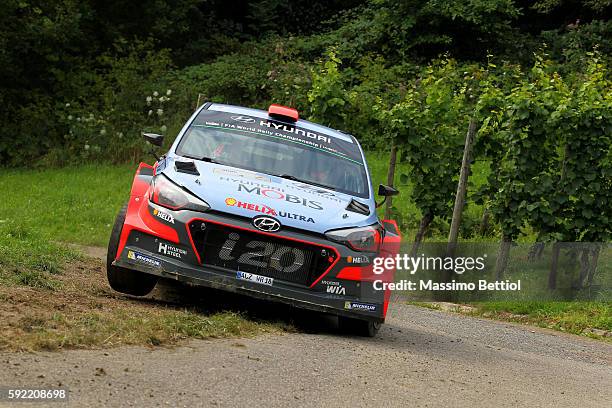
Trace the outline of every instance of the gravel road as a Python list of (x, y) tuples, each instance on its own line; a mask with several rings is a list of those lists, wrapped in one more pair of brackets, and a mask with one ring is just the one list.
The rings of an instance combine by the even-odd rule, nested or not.
[[(612, 407), (612, 345), (584, 338), (528, 327), (474, 318), (410, 306), (394, 305), (386, 324), (375, 339), (348, 337), (338, 334), (331, 319), (320, 324), (316, 333), (269, 335), (248, 339), (192, 341), (175, 348), (122, 347), (108, 350), (51, 352), (28, 354), (0, 353), (0, 386), (67, 387), (70, 391), (69, 406), (228, 406), (416, 406), (421, 407), (454, 406), (486, 407), (495, 406)], [(52, 403), (56, 408), (64, 403)]]

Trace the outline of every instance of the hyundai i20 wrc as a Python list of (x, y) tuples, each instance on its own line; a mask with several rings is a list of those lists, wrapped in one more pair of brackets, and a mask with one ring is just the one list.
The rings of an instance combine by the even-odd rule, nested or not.
[[(363, 151), (352, 135), (300, 119), (295, 109), (272, 104), (267, 111), (207, 102), (196, 111), (182, 129), (168, 152), (152, 166), (141, 163), (135, 175), (128, 203), (120, 210), (111, 234), (108, 251), (107, 275), (110, 286), (115, 290), (129, 295), (144, 296), (152, 290), (160, 277), (280, 302), (296, 307), (337, 315), (340, 325), (365, 335), (374, 336), (386, 316), (390, 293), (374, 289), (373, 281), (393, 279), (372, 273), (373, 258), (380, 256), (394, 256), (399, 246), (399, 232), (394, 221), (380, 221), (376, 214), (376, 203)], [(143, 134), (150, 143), (161, 147), (163, 136), (154, 134)], [(384, 196), (397, 194), (393, 188), (381, 185), (377, 194)]]

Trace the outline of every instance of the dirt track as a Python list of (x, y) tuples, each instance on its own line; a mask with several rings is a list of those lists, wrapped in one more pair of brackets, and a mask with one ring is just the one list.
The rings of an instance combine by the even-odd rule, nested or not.
[(123, 347), (106, 350), (51, 352), (31, 354), (0, 353), (0, 385), (69, 387), (71, 406), (252, 406), (257, 403), (267, 406), (465, 406), (494, 406), (609, 407), (612, 401), (612, 345), (583, 338), (510, 324), (472, 318), (409, 306), (394, 305), (387, 323), (375, 339), (346, 337), (338, 334), (333, 321), (304, 322), (306, 329), (316, 327), (315, 333), (267, 335), (251, 339), (192, 341), (174, 349), (133, 347)]

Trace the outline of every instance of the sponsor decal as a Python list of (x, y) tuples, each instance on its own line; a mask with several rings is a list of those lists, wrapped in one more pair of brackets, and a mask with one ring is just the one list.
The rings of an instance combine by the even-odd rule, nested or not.
[(254, 123), (256, 122), (254, 118), (248, 116), (244, 116), (241, 115), (237, 116), (231, 116), (231, 119), (238, 122), (245, 123)]
[(162, 211), (157, 210), (159, 209), (154, 209), (153, 212), (154, 215), (159, 218), (169, 223), (174, 224), (174, 218), (172, 215)]
[[(332, 201), (342, 203), (343, 201), (330, 192), (324, 191), (317, 187), (304, 184), (294, 183), (286, 184), (282, 187), (272, 184), (266, 184), (272, 180), (257, 180), (251, 181), (244, 178), (223, 177), (223, 176), (219, 178), (220, 180), (243, 185), (243, 189), (247, 186), (259, 188), (261, 190), (274, 190), (282, 193), (286, 193), (285, 189), (294, 190), (300, 192), (305, 192), (311, 195), (314, 195), (328, 201)], [(254, 189), (253, 192), (258, 193)], [(317, 204), (321, 205), (320, 203), (316, 202)]]
[(319, 142), (321, 141), (329, 144), (333, 143), (330, 137), (301, 129), (294, 126), (280, 123), (271, 122), (267, 120), (260, 120), (260, 127), (267, 127), (271, 129), (277, 130), (281, 130), (287, 133), (292, 133), (297, 136), (301, 136)]
[(299, 221), (311, 223), (316, 223), (312, 217), (307, 217), (299, 214), (282, 211), (278, 211), (266, 205), (257, 204), (246, 202), (240, 201), (231, 197), (225, 198), (225, 204), (228, 206), (233, 206), (260, 213), (267, 215), (276, 216), (283, 218), (299, 220)]
[(336, 195), (335, 194), (329, 191), (328, 191), (316, 186), (305, 184), (294, 183), (292, 186), (297, 189), (300, 190), (313, 194), (314, 194), (326, 197), (333, 197)]
[(345, 295), (346, 293), (346, 291), (344, 287), (342, 286), (327, 286), (326, 288), (326, 292), (331, 294), (340, 295)]
[(233, 206), (256, 212), (259, 212), (268, 215), (272, 215), (276, 216), (277, 212), (269, 206), (250, 203), (237, 200), (230, 197), (225, 199), (225, 204), (228, 206)]
[(176, 258), (181, 259), (183, 255), (187, 255), (187, 251), (183, 249), (177, 247), (170, 244), (160, 242), (158, 248), (158, 253), (165, 255), (171, 256)]
[(326, 288), (326, 292), (329, 293), (337, 295), (345, 295), (346, 293), (345, 288), (341, 286), (327, 286)]
[(253, 173), (238, 169), (224, 168), (214, 168), (213, 173), (226, 176), (233, 177), (240, 177), (246, 179), (264, 182), (269, 182), (272, 180), (266, 176)]
[(156, 259), (150, 257), (139, 252), (135, 251), (129, 250), (127, 255), (128, 259), (141, 262), (150, 266), (160, 267), (161, 266), (161, 262)]
[(344, 307), (345, 309), (349, 310), (353, 310), (372, 311), (370, 312), (376, 311), (377, 307), (377, 306), (373, 304), (363, 303), (358, 302), (346, 301)]
[(326, 286), (326, 292), (331, 294), (340, 295), (344, 295), (346, 294), (346, 290), (344, 286), (339, 282), (338, 281), (334, 281), (322, 280), (321, 283)]
[(236, 278), (240, 280), (242, 280), (249, 281), (261, 284), (271, 286), (273, 285), (273, 278), (263, 276), (244, 272), (238, 271), (237, 270)]
[(216, 120), (206, 120), (202, 123), (197, 123), (191, 126), (197, 127), (212, 128), (219, 128), (225, 130), (233, 130), (251, 134), (259, 135), (264, 137), (278, 139), (286, 142), (293, 143), (328, 152), (341, 158), (362, 165), (361, 156), (359, 150), (353, 146), (348, 148), (342, 146), (347, 144), (354, 145), (352, 141), (348, 140), (341, 141), (336, 142), (334, 138), (329, 135), (318, 133), (289, 124), (263, 119), (257, 119), (252, 123), (249, 116), (237, 115), (233, 117), (224, 114)]
[(292, 213), (288, 213), (283, 211), (278, 211), (278, 216), (280, 217), (299, 220), (304, 222), (315, 223), (314, 219), (312, 217), (308, 217), (301, 215)]
[(310, 200), (291, 194), (285, 193), (279, 189), (273, 188), (264, 188), (257, 186), (253, 186), (249, 187), (247, 184), (240, 183), (237, 190), (240, 192), (245, 192), (250, 194), (254, 194), (268, 198), (282, 200), (288, 202), (288, 203), (299, 204), (308, 208), (319, 210), (323, 210), (322, 204), (316, 201)]
[(321, 284), (326, 285), (341, 286), (341, 283), (337, 281), (322, 280), (321, 283)]
[(347, 263), (358, 264), (369, 264), (370, 262), (369, 258), (368, 257), (364, 255), (359, 255), (361, 256), (348, 256), (347, 259), (346, 257)]

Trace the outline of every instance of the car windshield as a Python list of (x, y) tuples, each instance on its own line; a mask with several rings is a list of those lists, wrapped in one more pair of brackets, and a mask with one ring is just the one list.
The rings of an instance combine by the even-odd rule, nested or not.
[(182, 156), (255, 171), (299, 181), (364, 198), (369, 198), (366, 172), (359, 147), (356, 143), (320, 133), (311, 132), (282, 123), (213, 111), (203, 111), (191, 125), (179, 143), (176, 153)]

